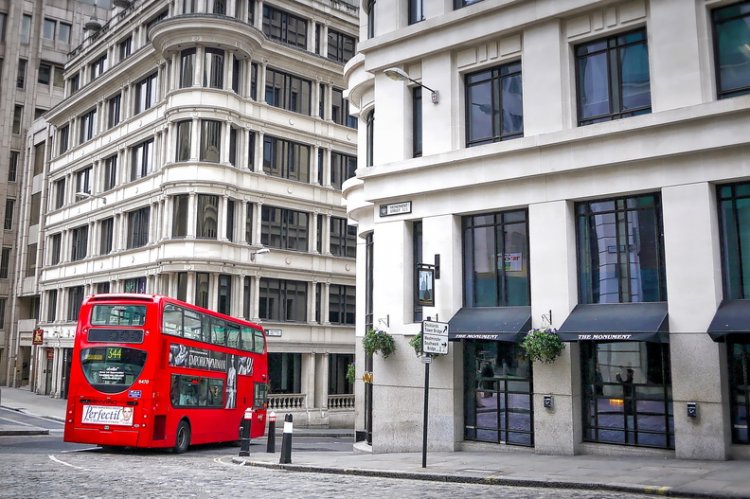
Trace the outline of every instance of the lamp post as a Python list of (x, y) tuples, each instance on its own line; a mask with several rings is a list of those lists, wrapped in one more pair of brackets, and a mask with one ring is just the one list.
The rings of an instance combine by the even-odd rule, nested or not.
[(431, 99), (433, 104), (437, 104), (439, 101), (439, 96), (438, 91), (434, 90), (419, 82), (409, 77), (407, 73), (401, 69), (396, 67), (392, 67), (384, 70), (385, 75), (391, 79), (397, 81), (408, 81), (417, 85), (431, 92)]
[(103, 200), (103, 204), (107, 204), (107, 200), (105, 196), (83, 192), (77, 192), (75, 195), (76, 199), (81, 200), (95, 198)]
[(270, 249), (265, 247), (263, 247), (253, 252), (251, 252), (250, 257), (252, 262), (256, 262), (256, 255), (261, 255), (270, 253)]

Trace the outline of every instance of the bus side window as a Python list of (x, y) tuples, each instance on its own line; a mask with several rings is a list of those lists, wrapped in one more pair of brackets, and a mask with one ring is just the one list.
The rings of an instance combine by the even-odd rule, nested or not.
[(255, 338), (254, 347), (254, 352), (259, 353), (263, 353), (265, 346), (265, 339), (262, 332), (256, 330), (254, 333)]
[(240, 348), (245, 351), (254, 352), (253, 337), (254, 331), (251, 327), (243, 326), (241, 332), (241, 343)]
[(239, 348), (240, 344), (240, 331), (239, 326), (229, 323), (227, 325), (226, 339), (226, 343), (228, 347), (233, 348)]
[(183, 318), (182, 309), (170, 304), (166, 304), (164, 308), (162, 329), (164, 333), (178, 336), (182, 336), (183, 326)]
[(186, 310), (184, 312), (184, 336), (187, 338), (199, 340), (203, 340), (203, 327), (200, 315), (194, 311)]
[(226, 345), (226, 340), (225, 336), (226, 330), (226, 322), (216, 319), (211, 320), (211, 335), (210, 342), (217, 345)]

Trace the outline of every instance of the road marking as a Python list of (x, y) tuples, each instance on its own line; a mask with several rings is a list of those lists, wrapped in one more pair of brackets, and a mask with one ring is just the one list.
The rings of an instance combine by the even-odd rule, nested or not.
[(81, 467), (70, 464), (58, 459), (53, 455), (48, 455), (49, 458), (54, 462), (77, 469), (85, 471), (87, 471), (86, 469)]
[(226, 458), (217, 457), (219, 458), (214, 458), (214, 462), (215, 462), (219, 464), (230, 466), (235, 466), (237, 465), (233, 462), (226, 462), (221, 459), (225, 459)]

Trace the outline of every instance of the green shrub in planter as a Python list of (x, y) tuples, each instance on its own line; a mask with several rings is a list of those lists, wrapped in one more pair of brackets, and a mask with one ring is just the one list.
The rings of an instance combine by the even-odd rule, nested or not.
[(525, 353), (525, 357), (533, 362), (538, 361), (546, 363), (552, 363), (561, 354), (565, 347), (564, 343), (562, 342), (555, 329), (549, 327), (539, 329), (533, 329), (529, 332), (521, 343), (521, 346)]
[(396, 350), (395, 342), (392, 336), (386, 331), (370, 329), (365, 335), (363, 339), (363, 345), (365, 352), (369, 355), (380, 353), (384, 359), (391, 355)]
[(419, 357), (423, 355), (422, 346), (422, 333), (421, 332), (413, 337), (412, 337), (409, 343), (411, 347), (415, 349), (415, 354)]

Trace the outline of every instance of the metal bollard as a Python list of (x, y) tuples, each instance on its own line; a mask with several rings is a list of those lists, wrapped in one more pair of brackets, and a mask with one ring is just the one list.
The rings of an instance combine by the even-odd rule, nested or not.
[(292, 437), (293, 429), (293, 414), (286, 414), (283, 431), (282, 446), (279, 464), (291, 464)]
[(267, 453), (275, 453), (275, 434), (276, 416), (275, 412), (271, 411), (268, 416), (269, 425), (268, 425), (267, 448)]
[(249, 456), (250, 438), (250, 433), (253, 414), (253, 409), (248, 407), (245, 411), (243, 419), (240, 426), (240, 447), (239, 456), (244, 457)]

